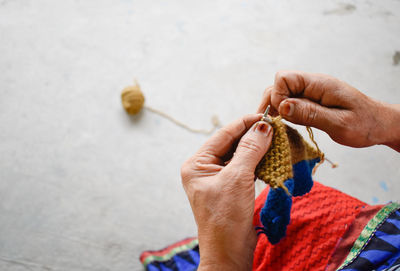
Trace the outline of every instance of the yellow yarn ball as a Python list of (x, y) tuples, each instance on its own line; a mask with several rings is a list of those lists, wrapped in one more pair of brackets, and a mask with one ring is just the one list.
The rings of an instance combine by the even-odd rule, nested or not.
[(133, 115), (139, 113), (143, 106), (145, 100), (142, 92), (139, 85), (135, 84), (136, 85), (125, 87), (123, 90), (121, 94), (122, 104), (127, 113)]

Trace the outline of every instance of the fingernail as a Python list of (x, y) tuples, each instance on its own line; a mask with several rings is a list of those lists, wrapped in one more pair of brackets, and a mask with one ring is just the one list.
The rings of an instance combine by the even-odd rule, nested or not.
[(257, 122), (256, 130), (262, 133), (265, 133), (266, 135), (270, 135), (269, 134), (271, 130), (271, 126), (264, 122), (259, 122), (258, 124)]
[(282, 105), (282, 109), (281, 111), (284, 116), (290, 116), (288, 117), (292, 116), (292, 115), (294, 111), (294, 104), (290, 102), (287, 102), (287, 101)]

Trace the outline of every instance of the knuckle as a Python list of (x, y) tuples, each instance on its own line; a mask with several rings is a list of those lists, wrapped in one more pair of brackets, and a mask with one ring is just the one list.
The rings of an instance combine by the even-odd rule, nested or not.
[(211, 155), (206, 152), (202, 152), (202, 153), (197, 154), (186, 161), (185, 161), (181, 167), (181, 174), (182, 182), (184, 182), (188, 181), (193, 177), (195, 172), (198, 171), (204, 170), (206, 166), (204, 162)]
[(360, 134), (360, 129), (358, 129), (362, 126), (358, 123), (357, 122), (352, 115), (353, 114), (344, 114), (340, 116), (338, 120), (339, 125), (342, 127), (342, 131), (345, 137), (350, 139), (355, 138), (361, 138), (363, 134)]
[(255, 139), (247, 137), (244, 137), (239, 143), (238, 148), (244, 149), (245, 150), (249, 152), (257, 152), (261, 151), (261, 148)]
[(334, 127), (333, 126), (334, 132), (332, 132), (333, 137), (337, 138), (346, 144), (349, 144), (355, 146), (361, 144), (363, 139), (367, 136), (363, 131), (361, 127), (360, 122), (351, 114), (345, 113), (347, 114), (342, 114), (338, 113), (336, 117)]
[(316, 88), (317, 87), (324, 93), (331, 93), (335, 92), (339, 89), (340, 85), (339, 84), (339, 80), (329, 76), (323, 76), (317, 80), (318, 84), (316, 84)]
[(308, 103), (305, 107), (303, 111), (302, 109), (303, 116), (302, 116), (304, 121), (306, 125), (314, 124), (318, 116), (317, 115), (318, 113), (316, 104), (312, 103)]
[(275, 85), (279, 87), (281, 92), (286, 92), (286, 95), (302, 95), (303, 92), (306, 86), (303, 75), (301, 72), (295, 71), (280, 71), (276, 73), (275, 80)]
[(180, 174), (181, 172), (182, 183), (184, 184), (197, 177), (200, 175), (205, 175), (214, 173), (222, 169), (218, 165), (210, 166), (210, 161), (219, 162), (214, 160), (218, 159), (211, 153), (206, 151), (204, 151), (196, 154), (182, 164)]
[(281, 71), (283, 70), (276, 72), (275, 77), (275, 83), (278, 83), (282, 81), (283, 80), (285, 80), (285, 75), (286, 77), (287, 73), (286, 71)]
[(278, 79), (283, 79), (288, 73), (288, 71), (284, 70), (280, 70), (276, 72), (275, 78)]
[(353, 122), (353, 117), (349, 114), (337, 114), (337, 120), (338, 126), (345, 128), (352, 127), (354, 123)]
[(214, 157), (214, 155), (208, 151), (203, 151), (198, 153), (193, 157), (192, 162), (191, 164), (194, 169), (201, 169), (206, 163), (207, 165), (207, 161), (212, 160)]
[(181, 167), (181, 173), (182, 183), (184, 184), (189, 180), (191, 176), (193, 171), (191, 167), (191, 163), (190, 159), (186, 161), (185, 161)]
[(264, 95), (265, 97), (269, 95), (269, 93), (273, 90), (273, 86), (268, 86), (264, 91)]
[(222, 127), (218, 132), (221, 136), (222, 137), (227, 139), (227, 141), (233, 141), (234, 139), (234, 137), (227, 127)]
[(351, 112), (337, 111), (335, 115), (335, 118), (333, 122), (335, 127), (334, 127), (336, 131), (343, 133), (344, 134), (351, 133), (353, 132), (350, 131), (359, 126), (359, 124), (354, 118), (354, 117)]
[(299, 73), (295, 71), (285, 70), (279, 70), (275, 75), (275, 79), (276, 81), (280, 81), (282, 80), (286, 81), (292, 78), (292, 79)]

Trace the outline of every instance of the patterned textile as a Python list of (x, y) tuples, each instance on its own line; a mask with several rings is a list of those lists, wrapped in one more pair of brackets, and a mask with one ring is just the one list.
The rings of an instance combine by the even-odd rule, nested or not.
[[(268, 238), (271, 244), (277, 244), (285, 236), (287, 227), (290, 222), (290, 218), (292, 203), (292, 196), (301, 196), (309, 192), (313, 186), (312, 173), (314, 166), (318, 163), (323, 160), (324, 155), (320, 150), (313, 147), (305, 141), (298, 131), (285, 124), (281, 121), (281, 117), (277, 117), (271, 119), (270, 123), (273, 127), (274, 133), (270, 148), (258, 165), (255, 174), (258, 178), (268, 184), (271, 188), (268, 196), (260, 215), (261, 227), (257, 227), (257, 234), (265, 234)], [(316, 144), (313, 138), (312, 130), (308, 127), (311, 139)]]
[[(291, 222), (288, 226), (286, 236), (277, 245), (271, 245), (265, 235), (259, 235), (257, 244), (254, 255), (253, 270), (325, 270), (330, 258), (334, 251), (338, 242), (360, 211), (366, 204), (333, 188), (327, 187), (315, 181), (311, 192), (301, 197), (294, 197), (291, 215)], [(259, 212), (263, 206), (269, 190), (265, 189), (256, 200), (255, 207), (255, 213), (253, 221), (254, 226), (259, 226), (260, 222)]]
[(333, 254), (329, 261), (328, 265), (324, 271), (336, 271), (346, 259), (353, 245), (360, 235), (362, 231), (368, 223), (385, 205), (374, 205), (372, 206), (365, 206), (360, 212), (353, 222), (348, 228), (343, 236), (340, 238)]
[(386, 206), (379, 211), (372, 220), (370, 220), (355, 243), (344, 263), (339, 270), (357, 271), (368, 270), (400, 270), (400, 213), (399, 211), (400, 205), (396, 203), (393, 203)]
[[(334, 189), (315, 182), (311, 192), (304, 196), (293, 199), (292, 222), (287, 229), (287, 234), (278, 245), (271, 245), (265, 235), (258, 236), (258, 242), (254, 253), (253, 270), (325, 270), (342, 238), (362, 210), (374, 208), (354, 198)], [(393, 203), (385, 206), (370, 220), (354, 244), (341, 269), (346, 271), (377, 270), (400, 270), (400, 204)], [(196, 270), (199, 263), (199, 253), (198, 240), (194, 238), (189, 238), (184, 240), (159, 251), (147, 251), (142, 253), (140, 260), (147, 271), (183, 271)], [(260, 213), (268, 194), (267, 188), (257, 197), (255, 205), (255, 213), (253, 221), (254, 226), (260, 226)]]
[[(264, 233), (271, 244), (277, 244), (285, 236), (287, 227), (290, 223), (290, 219), (293, 197), (288, 195), (282, 188), (271, 188), (263, 208), (261, 209), (260, 216), (260, 220), (263, 226), (261, 227), (257, 227), (257, 234)], [(309, 160), (303, 160), (293, 165), (293, 173), (294, 177), (289, 179), (284, 182), (286, 188), (291, 195), (296, 196), (301, 196), (309, 192), (313, 186), (312, 171), (316, 163), (320, 162), (320, 158)]]
[(189, 238), (174, 244), (164, 249), (157, 251), (146, 251), (141, 254), (140, 260), (147, 271), (189, 271), (196, 270), (199, 264), (199, 253), (198, 242), (197, 238)]

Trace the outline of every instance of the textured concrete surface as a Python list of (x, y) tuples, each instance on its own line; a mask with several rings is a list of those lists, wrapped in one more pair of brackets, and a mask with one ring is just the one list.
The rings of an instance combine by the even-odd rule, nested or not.
[[(264, 88), (272, 83), (275, 72), (281, 69), (297, 69), (330, 74), (349, 82), (370, 96), (393, 103), (400, 103), (400, 65), (395, 53), (400, 50), (400, 0), (366, 1), (296, 1), (292, 0), (218, 1), (130, 1), (58, 1), (0, 0), (0, 270), (142, 270), (137, 257), (142, 250), (161, 248), (170, 243), (196, 234), (195, 224), (181, 185), (179, 171), (181, 163), (206, 140), (206, 136), (191, 134), (146, 110), (136, 117), (127, 117), (120, 104), (120, 90), (137, 77), (146, 95), (146, 103), (198, 128), (209, 128), (211, 116), (216, 113), (224, 124), (256, 109)], [(382, 203), (400, 198), (400, 155), (386, 147), (378, 146), (366, 149), (354, 149), (337, 145), (323, 133), (317, 132), (317, 140), (329, 158), (339, 163), (340, 167), (334, 170), (324, 164), (315, 178), (369, 203)]]

